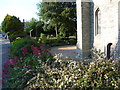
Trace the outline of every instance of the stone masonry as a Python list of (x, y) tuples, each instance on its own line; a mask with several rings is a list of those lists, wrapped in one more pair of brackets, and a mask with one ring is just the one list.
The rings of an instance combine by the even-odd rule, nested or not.
[[(78, 52), (80, 52), (81, 59), (83, 57), (88, 57), (89, 56), (90, 42), (90, 29), (89, 31), (90, 25), (90, 19), (89, 12), (90, 14), (89, 7), (90, 4), (86, 2), (87, 3), (82, 3), (82, 4), (81, 6), (81, 2), (77, 2), (77, 16), (81, 16), (76, 18), (78, 19), (77, 22), (78, 20), (77, 25), (78, 31), (76, 32), (78, 32), (77, 36), (78, 40), (77, 38), (78, 41), (77, 42)], [(81, 7), (82, 5), (82, 9)]]
[[(96, 48), (98, 50), (100, 49), (106, 56), (109, 53), (111, 54), (109, 55), (114, 58), (118, 58), (120, 55), (119, 56), (120, 50), (120, 0), (91, 0), (91, 2), (81, 2), (81, 0), (77, 0), (77, 43), (78, 53), (80, 54), (81, 58), (89, 57), (90, 53), (89, 49), (90, 50), (92, 48)], [(99, 8), (100, 16), (100, 17), (97, 22), (96, 20), (96, 13)], [(96, 34), (97, 31), (96, 26), (98, 26), (98, 25), (95, 24), (99, 24), (99, 26), (100, 33), (98, 33)], [(110, 48), (110, 52), (109, 52), (108, 47), (108, 46), (110, 43), (112, 44)]]

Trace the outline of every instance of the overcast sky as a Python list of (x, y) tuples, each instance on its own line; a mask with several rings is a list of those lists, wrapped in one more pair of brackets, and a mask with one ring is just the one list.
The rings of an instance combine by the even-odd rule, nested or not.
[(12, 15), (13, 15), (20, 18), (20, 20), (26, 19), (25, 20), (25, 21), (28, 20), (32, 19), (30, 18), (34, 18), (38, 19), (38, 17), (36, 13), (37, 11), (38, 13), (37, 6), (36, 4), (40, 2), (42, 0), (0, 0), (0, 25), (1, 23), (4, 19), (7, 14)]

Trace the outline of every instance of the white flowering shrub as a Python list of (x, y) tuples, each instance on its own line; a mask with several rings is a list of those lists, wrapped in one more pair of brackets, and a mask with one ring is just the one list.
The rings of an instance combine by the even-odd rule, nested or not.
[[(104, 59), (106, 58), (99, 56), (102, 58), (97, 59), (96, 60), (94, 56), (94, 60), (95, 61), (86, 63), (85, 59), (84, 61), (65, 60), (61, 60), (60, 56), (59, 54), (57, 58), (56, 56), (56, 60), (50, 65), (47, 64), (42, 62), (41, 61), (42, 65), (41, 67), (44, 72), (45, 73), (41, 73), (39, 72), (32, 78), (27, 82), (29, 88), (61, 88), (65, 89), (72, 88), (92, 89), (94, 88), (101, 89), (116, 89), (120, 88), (120, 74), (119, 69), (118, 62), (113, 62), (115, 61)], [(102, 55), (101, 53), (100, 55)]]
[[(33, 88), (37, 89), (42, 88), (51, 88), (70, 89), (74, 88), (89, 89), (119, 89), (120, 87), (120, 60), (112, 61), (114, 60), (107, 60), (100, 52), (96, 52), (95, 50), (94, 58), (93, 56), (92, 62), (90, 62), (86, 60), (81, 61), (77, 61), (66, 59), (64, 60), (62, 59), (60, 53), (58, 56), (54, 57), (55, 60), (51, 62), (51, 59), (47, 59), (46, 61), (41, 61), (43, 60), (38, 59), (38, 66), (35, 68), (26, 69), (20, 70), (20, 73), (18, 73), (17, 77), (8, 79), (13, 83), (10, 83), (8, 84), (11, 89), (14, 85), (14, 88), (21, 88), (26, 89)], [(34, 63), (35, 61), (33, 60), (32, 62)]]

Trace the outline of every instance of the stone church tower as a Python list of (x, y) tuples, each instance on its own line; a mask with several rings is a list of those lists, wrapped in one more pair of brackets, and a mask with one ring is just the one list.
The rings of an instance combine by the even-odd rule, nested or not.
[(100, 49), (100, 50), (105, 53), (103, 54), (109, 58), (111, 57), (116, 58), (118, 58), (120, 55), (120, 0), (77, 0), (77, 45), (78, 51), (80, 55), (81, 58), (88, 58), (90, 55), (91, 54), (90, 51), (91, 48), (94, 48), (98, 50)]

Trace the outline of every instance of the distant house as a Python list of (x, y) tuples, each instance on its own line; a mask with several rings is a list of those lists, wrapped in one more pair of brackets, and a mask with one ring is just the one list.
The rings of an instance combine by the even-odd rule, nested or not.
[[(89, 0), (82, 0), (77, 0), (77, 45), (78, 51), (79, 53), (81, 58), (89, 57), (91, 53), (90, 54), (90, 49), (92, 48), (96, 48), (98, 51), (99, 49), (103, 52), (105, 53), (103, 54), (109, 58), (111, 57), (116, 58), (118, 58), (120, 55), (120, 0), (91, 0), (88, 2)], [(88, 1), (86, 2), (84, 1)]]

